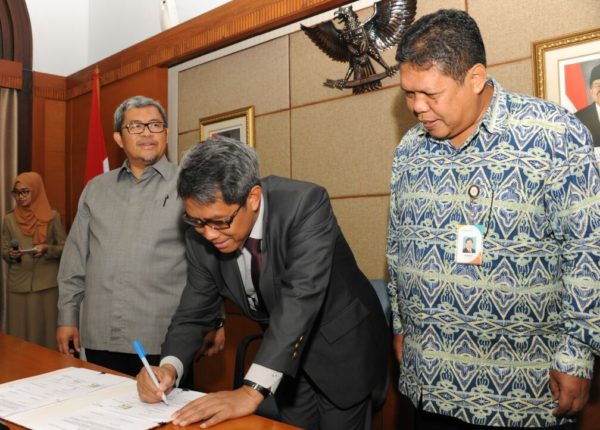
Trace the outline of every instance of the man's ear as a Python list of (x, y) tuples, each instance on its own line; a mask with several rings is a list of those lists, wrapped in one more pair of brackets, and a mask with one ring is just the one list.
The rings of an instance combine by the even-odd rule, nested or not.
[(123, 148), (123, 145), (121, 133), (117, 132), (114, 132), (113, 134), (113, 138), (119, 147)]
[(467, 79), (474, 93), (478, 94), (482, 93), (485, 87), (487, 80), (487, 70), (485, 66), (481, 63), (477, 63), (468, 71), (467, 75)]
[(256, 185), (251, 188), (251, 189), (248, 195), (247, 200), (247, 204), (249, 208), (253, 211), (257, 212), (260, 207), (260, 203), (262, 195), (262, 188), (260, 185)]

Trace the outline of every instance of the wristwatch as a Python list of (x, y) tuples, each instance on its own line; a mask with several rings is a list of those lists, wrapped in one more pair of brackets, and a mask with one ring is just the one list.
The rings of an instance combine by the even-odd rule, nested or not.
[(257, 391), (265, 398), (266, 398), (272, 394), (270, 390), (256, 383), (246, 379), (243, 380), (243, 385), (247, 386)]
[(225, 320), (224, 318), (217, 318), (215, 321), (215, 325), (214, 329), (218, 329), (224, 326)]

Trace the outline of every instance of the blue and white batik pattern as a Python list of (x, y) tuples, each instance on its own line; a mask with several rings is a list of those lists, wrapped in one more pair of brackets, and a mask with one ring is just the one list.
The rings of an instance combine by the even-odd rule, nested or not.
[[(391, 182), (391, 204), (387, 248), (390, 282), (388, 288), (392, 308), (394, 333), (405, 333), (404, 359), (401, 363), (399, 389), (417, 404), (422, 399), (424, 409), (479, 425), (500, 426), (543, 427), (562, 423), (551, 414), (553, 406), (549, 385), (549, 368), (586, 378), (592, 377), (593, 355), (600, 350), (600, 176), (589, 133), (575, 117), (556, 105), (536, 98), (506, 92), (491, 78), (488, 83), (494, 87), (494, 97), (480, 125), (460, 149), (455, 149), (449, 140), (434, 140), (419, 123), (407, 133), (395, 151)], [(483, 265), (479, 266), (454, 263), (457, 224), (482, 224), (484, 228)], [(476, 184), (481, 194), (472, 200), (467, 188)]]

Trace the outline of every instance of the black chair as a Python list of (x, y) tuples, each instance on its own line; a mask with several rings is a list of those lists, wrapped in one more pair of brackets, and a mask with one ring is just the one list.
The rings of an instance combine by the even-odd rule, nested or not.
[[(244, 337), (240, 342), (236, 351), (233, 388), (236, 389), (242, 386), (244, 376), (250, 363), (259, 344), (262, 339), (262, 334), (252, 334)], [(370, 280), (377, 294), (389, 325), (391, 311), (386, 289), (386, 282), (383, 280)], [(268, 418), (281, 421), (281, 418), (276, 403), (273, 396), (269, 396), (258, 407), (256, 414)], [(373, 393), (372, 404), (372, 411), (373, 415), (382, 408), (386, 399), (389, 381), (387, 377), (385, 383), (381, 386), (376, 388)]]
[[(245, 373), (247, 369), (246, 362), (247, 360), (251, 361), (250, 353), (252, 352), (252, 357), (255, 350), (250, 350), (253, 343), (258, 344), (262, 339), (262, 334), (251, 334), (253, 335), (248, 335), (241, 340), (236, 351), (233, 388), (236, 389), (242, 386)], [(258, 415), (275, 420), (280, 421), (281, 419), (274, 397), (271, 395), (261, 402), (255, 413)]]

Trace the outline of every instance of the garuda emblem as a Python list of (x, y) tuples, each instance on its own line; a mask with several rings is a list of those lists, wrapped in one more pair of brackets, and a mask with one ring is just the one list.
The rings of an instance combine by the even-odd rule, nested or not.
[[(323, 85), (334, 88), (352, 88), (354, 94), (373, 90), (381, 87), (381, 79), (394, 75), (398, 70), (398, 64), (389, 67), (379, 52), (399, 43), (405, 30), (413, 21), (416, 11), (416, 0), (382, 0), (374, 3), (374, 12), (370, 18), (361, 24), (357, 15), (349, 5), (338, 8), (333, 19), (338, 19), (343, 25), (343, 29), (338, 29), (331, 20), (311, 27), (301, 26), (303, 30), (314, 43), (326, 54), (335, 61), (345, 62), (349, 63), (349, 68), (344, 78), (335, 80), (327, 79)], [(383, 66), (384, 72), (376, 73), (372, 60)]]

